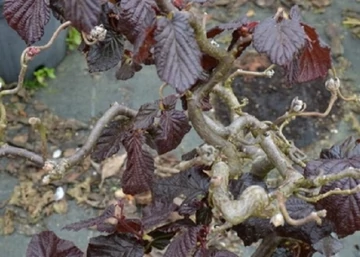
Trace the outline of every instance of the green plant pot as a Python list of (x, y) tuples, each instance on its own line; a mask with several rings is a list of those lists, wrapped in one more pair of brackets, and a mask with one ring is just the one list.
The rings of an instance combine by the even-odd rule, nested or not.
[[(3, 15), (3, 0), (0, 0), (0, 72), (0, 76), (4, 79), (6, 83), (17, 82), (20, 69), (20, 58), (22, 51), (26, 48), (26, 44), (17, 33), (17, 32), (10, 27)], [(52, 46), (48, 49), (42, 52), (31, 61), (27, 70), (26, 79), (33, 79), (33, 72), (37, 69), (44, 66), (51, 68), (56, 67), (64, 57), (66, 53), (66, 31), (62, 31)], [(34, 45), (41, 45), (46, 44), (51, 37), (53, 33), (60, 24), (52, 15), (50, 20), (46, 26), (44, 35), (41, 40)]]

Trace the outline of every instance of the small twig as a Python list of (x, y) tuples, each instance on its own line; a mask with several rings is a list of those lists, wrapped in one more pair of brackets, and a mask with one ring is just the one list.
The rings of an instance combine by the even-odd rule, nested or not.
[(279, 124), (283, 123), (281, 127), (282, 128), (286, 125), (292, 120), (296, 117), (319, 117), (323, 118), (327, 116), (331, 111), (333, 107), (333, 106), (336, 101), (339, 95), (332, 92), (331, 93), (331, 97), (329, 101), (327, 109), (323, 112), (318, 112), (314, 111), (310, 112), (291, 112), (293, 111), (287, 112), (282, 116), (276, 119), (274, 122), (275, 125), (279, 125)]
[[(332, 109), (334, 104), (339, 96), (342, 96), (340, 90), (341, 83), (339, 78), (332, 79), (332, 78), (325, 82), (325, 87), (331, 94), (327, 109), (323, 113), (319, 112), (305, 112), (306, 104), (304, 103), (296, 97), (292, 102), (292, 105), (289, 111), (288, 111), (282, 116), (276, 119), (273, 124), (278, 125), (282, 123), (280, 130), (292, 120), (299, 116), (306, 117), (311, 117), (309, 116), (317, 117), (321, 117), (321, 118), (325, 117), (330, 113)], [(341, 97), (345, 100), (347, 98)], [(349, 99), (352, 100), (357, 100), (355, 99)]]
[(46, 49), (50, 47), (58, 36), (61, 31), (71, 25), (71, 21), (67, 21), (60, 25), (57, 29), (53, 34), (48, 43), (42, 46), (32, 46), (28, 47), (22, 52), (20, 60), (21, 64), (21, 68), (19, 76), (17, 85), (15, 88), (6, 90), (0, 91), (0, 97), (6, 95), (15, 94), (22, 88), (25, 76), (27, 69), (27, 64), (33, 57), (41, 52), (41, 51)]
[(206, 26), (208, 15), (206, 12), (204, 12), (202, 20), (202, 27), (204, 31), (205, 34), (203, 35), (206, 36)]
[(229, 76), (228, 80), (232, 80), (236, 77), (239, 76), (248, 75), (260, 77), (266, 77), (270, 78), (274, 75), (274, 71), (272, 69), (275, 65), (273, 64), (270, 66), (265, 70), (261, 72), (248, 71), (240, 69), (238, 69), (233, 73)]
[(5, 144), (0, 147), (0, 157), (5, 156), (14, 156), (26, 158), (34, 163), (38, 166), (42, 167), (44, 165), (44, 161), (43, 157), (35, 153), (25, 149), (12, 146)]
[(173, 167), (165, 167), (160, 165), (156, 165), (157, 161), (159, 157), (156, 157), (155, 160), (156, 169), (158, 173), (162, 173), (175, 174), (189, 169), (195, 166), (199, 166), (203, 165), (207, 166), (211, 166), (212, 164), (218, 156), (219, 152), (212, 146), (211, 145), (203, 144), (203, 145), (197, 148), (196, 147), (197, 154), (200, 156), (197, 156), (189, 160), (185, 160), (180, 162), (176, 165)]
[(288, 155), (291, 161), (292, 161), (296, 164), (304, 168), (307, 165), (302, 161), (305, 160), (307, 158), (306, 154), (302, 152), (302, 151), (297, 148), (293, 146), (289, 149)]
[(116, 101), (103, 115), (96, 123), (85, 143), (74, 155), (71, 156), (67, 159), (69, 167), (75, 165), (80, 161), (84, 159), (90, 152), (92, 148), (95, 144), (97, 140), (100, 136), (102, 131), (107, 124), (109, 122), (115, 117), (119, 115), (127, 116), (131, 118), (135, 116), (137, 112), (125, 106), (118, 104)]
[(355, 95), (354, 95), (350, 97), (345, 97), (341, 92), (339, 88), (338, 90), (338, 95), (342, 100), (347, 101), (354, 101), (359, 102), (360, 100), (359, 96)]
[(53, 34), (48, 43), (42, 46), (35, 46), (40, 50), (44, 50), (49, 48), (54, 42), (58, 36), (61, 31), (65, 29), (72, 24), (71, 23), (70, 21), (69, 21), (65, 21), (67, 22), (62, 23), (56, 30)]
[(33, 128), (39, 132), (41, 141), (42, 149), (42, 157), (45, 159), (47, 159), (48, 150), (47, 147), (47, 130), (45, 126), (40, 119), (35, 117), (31, 117), (30, 119), (29, 117), (29, 123)]
[(224, 224), (217, 226), (213, 226), (215, 227), (211, 229), (211, 233), (216, 235), (217, 234), (218, 234), (224, 231), (233, 227), (233, 224), (229, 222), (225, 222)]
[[(155, 164), (156, 167), (156, 172), (161, 174), (175, 174), (188, 169), (194, 166), (201, 165), (205, 164), (201, 156), (199, 156), (190, 160), (184, 161), (182, 161), (173, 167), (169, 167)], [(155, 159), (155, 163), (156, 163), (156, 158), (158, 158), (157, 156)]]
[(303, 225), (309, 222), (314, 221), (320, 226), (322, 222), (321, 218), (325, 217), (326, 215), (326, 210), (316, 211), (318, 212), (313, 212), (307, 216), (301, 219), (297, 219), (297, 220), (291, 218), (286, 208), (285, 203), (285, 199), (283, 195), (279, 190), (276, 195), (277, 195), (277, 199), (279, 208), (284, 218), (287, 223), (294, 226), (298, 226)]
[(315, 178), (307, 179), (306, 182), (303, 183), (307, 183), (313, 187), (319, 187), (327, 184), (330, 182), (331, 182), (343, 179), (343, 178), (347, 178), (360, 179), (360, 169), (357, 169), (350, 167), (336, 174), (322, 175), (319, 176)]
[(308, 202), (317, 202), (322, 199), (332, 195), (347, 195), (354, 194), (360, 192), (360, 185), (358, 185), (352, 189), (342, 190), (339, 188), (337, 188), (333, 190), (327, 191), (326, 193), (322, 194), (312, 197), (307, 197), (300, 194), (297, 194), (296, 196)]
[(99, 42), (97, 40), (91, 41), (89, 40), (86, 33), (82, 31), (81, 32), (82, 38), (87, 45), (92, 46), (90, 45), (95, 45), (97, 43)]
[(338, 97), (338, 95), (336, 94), (331, 94), (331, 97), (327, 108), (323, 113), (319, 112), (302, 112), (297, 114), (296, 116), (308, 117), (310, 116), (317, 117), (321, 117), (321, 118), (325, 117), (330, 113), (332, 109), (334, 104), (336, 101)]
[(5, 130), (7, 123), (6, 114), (6, 110), (4, 104), (3, 104), (1, 96), (0, 97), (0, 142), (3, 142), (5, 137)]
[(163, 83), (160, 87), (159, 90), (159, 94), (161, 100), (162, 98), (163, 100), (164, 96), (163, 92), (165, 88), (168, 84), (167, 83)]

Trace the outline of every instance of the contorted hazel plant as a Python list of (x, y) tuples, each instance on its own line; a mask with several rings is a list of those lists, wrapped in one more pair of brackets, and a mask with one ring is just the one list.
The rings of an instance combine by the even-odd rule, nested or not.
[[(61, 30), (71, 25), (81, 32), (83, 40), (79, 50), (85, 54), (89, 72), (101, 72), (116, 66), (115, 77), (122, 81), (138, 75), (144, 65), (155, 65), (159, 78), (165, 83), (160, 88), (160, 100), (143, 104), (137, 111), (114, 102), (98, 121), (83, 146), (72, 156), (55, 160), (47, 158), (46, 135), (42, 137), (43, 150), (41, 154), (11, 146), (1, 141), (0, 156), (12, 155), (29, 159), (47, 172), (42, 182), (47, 183), (63, 177), (69, 168), (80, 162), (90, 154), (94, 161), (101, 162), (124, 148), (128, 156), (121, 183), (124, 193), (134, 195), (151, 192), (152, 203), (143, 208), (140, 218), (130, 219), (124, 215), (124, 200), (110, 206), (98, 217), (68, 225), (63, 229), (78, 230), (94, 226), (105, 235), (91, 238), (85, 254), (71, 242), (58, 238), (52, 231), (45, 231), (33, 237), (28, 247), (27, 256), (142, 256), (155, 248), (162, 250), (164, 256), (238, 256), (229, 250), (217, 248), (216, 238), (229, 230), (235, 231), (247, 246), (262, 239), (260, 244), (252, 256), (310, 256), (317, 251), (329, 256), (338, 252), (341, 247), (337, 238), (345, 237), (360, 229), (360, 153), (359, 140), (350, 136), (342, 143), (322, 151), (318, 160), (311, 160), (281, 133), (285, 126), (298, 116), (315, 116), (320, 118), (328, 115), (338, 98), (348, 101), (358, 101), (357, 97), (344, 97), (341, 93), (341, 83), (338, 77), (329, 78), (324, 85), (331, 94), (328, 107), (324, 112), (306, 111), (306, 100), (295, 96), (288, 111), (273, 121), (262, 121), (242, 110), (248, 101), (238, 101), (232, 90), (231, 83), (236, 76), (247, 75), (272, 77), (274, 65), (283, 67), (288, 81), (294, 84), (326, 77), (332, 67), (329, 47), (320, 39), (315, 29), (302, 21), (300, 10), (296, 5), (287, 13), (280, 8), (274, 16), (259, 22), (243, 18), (205, 30), (205, 17), (198, 17), (192, 10), (194, 4), (206, 4), (206, 0), (187, 1), (183, 0), (4, 0), (4, 15), (9, 24), (28, 45), (21, 57), (21, 68), (17, 87), (0, 90), (0, 97), (17, 93), (22, 86), (28, 63), (52, 44)], [(205, 143), (187, 154), (173, 168), (159, 165), (158, 156), (177, 148), (192, 126)], [(261, 73), (234, 69), (234, 63), (250, 45), (267, 56), (273, 64)], [(220, 124), (213, 116), (211, 104), (214, 96), (219, 96), (231, 110), (231, 123), (227, 126)], [(62, 24), (55, 32), (49, 43), (43, 46), (31, 46), (43, 36), (44, 27), (49, 20), (51, 12)], [(215, 36), (229, 30), (233, 36), (227, 48), (214, 44)], [(6, 109), (1, 101), (0, 120), (2, 139), (6, 130)], [(32, 119), (32, 126), (44, 135), (41, 120)], [(174, 94), (163, 96), (162, 90), (167, 84), (175, 90)], [(168, 219), (172, 212), (178, 213), (178, 220)], [(267, 176), (272, 169), (276, 171), (277, 178)], [(182, 202), (175, 205), (174, 198), (181, 198)], [(115, 218), (116, 223), (108, 223), (108, 218)], [(181, 100), (182, 110), (176, 107)], [(164, 173), (175, 173), (164, 177)]]

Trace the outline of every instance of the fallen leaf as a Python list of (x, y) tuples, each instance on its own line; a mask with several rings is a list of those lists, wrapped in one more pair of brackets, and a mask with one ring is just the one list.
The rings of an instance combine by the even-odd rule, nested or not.
[(63, 152), (63, 156), (66, 158), (72, 156), (74, 153), (75, 155), (76, 149), (74, 148), (69, 148), (67, 149)]
[(330, 0), (311, 0), (312, 5), (317, 8), (323, 8), (328, 6), (332, 3), (331, 2)]
[(68, 207), (67, 201), (65, 199), (61, 199), (63, 200), (57, 201), (53, 204), (53, 208), (55, 212), (59, 214), (63, 214), (67, 213)]
[(112, 157), (107, 159), (101, 164), (100, 169), (101, 177), (101, 181), (99, 187), (102, 188), (104, 180), (107, 178), (108, 178), (120, 173), (120, 171), (126, 161), (127, 155), (125, 152), (124, 154), (120, 155), (115, 155)]
[(76, 199), (77, 203), (82, 203), (86, 202), (90, 193), (90, 191), (91, 177), (87, 177), (83, 182), (76, 184), (75, 185), (73, 188), (68, 189), (66, 193), (72, 197)]
[(14, 223), (13, 221), (14, 217), (14, 213), (10, 210), (7, 209), (3, 217), (3, 234), (5, 235), (9, 235), (13, 233), (15, 229), (14, 227)]

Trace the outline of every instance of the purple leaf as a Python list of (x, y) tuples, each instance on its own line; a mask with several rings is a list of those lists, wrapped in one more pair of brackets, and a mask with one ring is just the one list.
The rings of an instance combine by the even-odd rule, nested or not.
[(301, 13), (300, 8), (296, 5), (294, 5), (290, 10), (289, 17), (290, 15), (291, 20), (299, 21), (300, 22), (302, 18), (301, 17)]
[(156, 229), (158, 231), (160, 231), (166, 233), (170, 233), (174, 232), (176, 233), (185, 228), (190, 228), (198, 226), (196, 224), (196, 223), (189, 218), (183, 218), (185, 219), (177, 220), (169, 224), (167, 224)]
[(160, 118), (160, 126), (163, 132), (155, 138), (155, 142), (157, 146), (157, 150), (160, 155), (170, 151), (176, 148), (181, 142), (183, 138), (191, 129), (188, 119), (183, 111), (173, 110), (168, 111), (162, 111)]
[(143, 228), (146, 230), (152, 227), (154, 227), (162, 222), (166, 221), (169, 216), (171, 212), (175, 211), (177, 207), (178, 206), (173, 203), (168, 203), (164, 201), (159, 200), (155, 201), (150, 205), (149, 205), (143, 209), (142, 222)]
[[(243, 240), (245, 246), (251, 245), (253, 243), (268, 236), (277, 236), (296, 239), (296, 240), (300, 240), (308, 245), (312, 245), (330, 234), (333, 230), (332, 222), (326, 219), (325, 219), (320, 227), (316, 222), (310, 222), (300, 226), (294, 226), (286, 224), (275, 228), (270, 222), (269, 219), (254, 218), (250, 218), (242, 223), (233, 227), (232, 229), (237, 232), (238, 236)], [(290, 197), (286, 202), (286, 207), (290, 216), (294, 219), (300, 219), (305, 217), (315, 210), (314, 206), (302, 200), (295, 197)]]
[(175, 12), (171, 20), (161, 16), (157, 21), (157, 27), (155, 31), (155, 63), (159, 77), (164, 81), (168, 83), (180, 93), (184, 92), (192, 86), (200, 77), (202, 72), (201, 59), (201, 53), (195, 39), (194, 32), (189, 23), (187, 14), (180, 12)]
[(201, 226), (196, 226), (198, 227), (193, 227), (189, 228), (174, 238), (172, 242), (171, 242), (164, 255), (164, 257), (181, 257), (188, 256), (191, 251), (196, 247), (197, 239), (198, 234), (201, 228)]
[(238, 225), (232, 227), (232, 228), (242, 240), (245, 246), (248, 246), (254, 243), (263, 238), (272, 234), (274, 234), (275, 237), (274, 228), (270, 222), (269, 219), (253, 218), (251, 217), (244, 222)]
[(328, 71), (332, 66), (331, 56), (330, 49), (319, 37), (315, 29), (305, 24), (301, 23), (304, 28), (306, 34), (308, 38), (303, 49), (298, 53), (296, 58), (291, 62), (284, 66), (287, 71), (287, 78), (289, 82), (301, 83), (310, 81), (314, 80), (318, 78), (323, 78), (327, 75)]
[(177, 233), (173, 232), (168, 232), (170, 233), (163, 232), (156, 230), (154, 230), (148, 233), (148, 235), (152, 237), (152, 241), (150, 243), (151, 247), (154, 247), (161, 250), (165, 249), (166, 246), (169, 245), (170, 241), (174, 236)]
[(163, 178), (159, 177), (154, 181), (153, 188), (153, 195), (154, 199), (163, 199), (167, 201), (172, 202), (174, 198), (182, 194), (186, 197), (190, 197), (194, 199), (199, 195), (205, 195), (208, 191), (210, 179), (202, 170), (203, 167), (193, 167), (188, 170), (182, 172), (173, 176)]
[(196, 223), (189, 218), (187, 217), (180, 220), (177, 220), (173, 222), (160, 227), (156, 229), (156, 231), (160, 231), (166, 233), (176, 233), (185, 228), (191, 228), (196, 227)]
[(337, 159), (350, 158), (359, 157), (360, 155), (360, 144), (358, 139), (352, 136), (350, 136), (345, 140), (341, 143), (333, 145), (330, 149), (323, 149), (320, 154), (320, 158), (323, 159)]
[[(360, 215), (360, 192), (346, 196), (344, 195), (332, 195), (318, 201), (315, 206), (317, 210), (324, 209), (328, 210), (326, 218), (330, 220), (334, 223), (336, 232), (341, 238), (354, 233), (355, 231), (360, 230), (360, 219), (358, 218)], [(358, 155), (358, 144), (357, 140), (351, 139), (347, 139), (346, 141), (338, 146), (333, 146), (330, 151), (331, 155), (322, 153), (322, 157), (341, 157), (336, 159), (319, 159), (308, 162), (304, 172), (305, 177), (309, 179), (322, 175), (336, 174), (350, 167), (356, 168), (360, 168), (360, 155)], [(355, 179), (349, 177), (326, 184), (321, 187), (320, 193), (323, 194), (331, 190), (338, 188), (342, 190), (348, 190), (354, 188), (360, 184), (360, 179)]]
[[(145, 31), (154, 24), (156, 20), (156, 16), (154, 8), (156, 8), (156, 4), (154, 0), (122, 0), (120, 3), (120, 8), (118, 28), (127, 38), (130, 42), (138, 46), (142, 45), (142, 41), (147, 37)], [(138, 51), (135, 49), (135, 53)]]
[(166, 111), (167, 110), (171, 110), (175, 109), (177, 100), (178, 100), (178, 96), (174, 95), (176, 94), (171, 94), (160, 100), (157, 101), (161, 101)]
[(44, 33), (44, 27), (48, 22), (50, 18), (50, 9), (47, 0), (5, 0), (3, 8), (3, 14), (8, 23), (10, 27), (17, 31), (17, 32), (26, 43), (28, 45), (30, 45), (39, 40), (40, 40)]
[(141, 131), (137, 130), (127, 134), (126, 138), (124, 138), (123, 143), (128, 155), (128, 159), (126, 165), (126, 169), (124, 172), (122, 179), (122, 185), (124, 193), (133, 195), (143, 193), (149, 191), (151, 187), (153, 179), (154, 165), (154, 160), (150, 153), (143, 149), (143, 145), (145, 142), (145, 137)]
[(121, 80), (127, 80), (131, 78), (135, 75), (135, 73), (141, 70), (142, 68), (143, 67), (139, 64), (133, 61), (133, 59), (126, 56), (123, 56), (121, 63), (115, 73), (116, 79)]
[(134, 50), (133, 52), (134, 60), (139, 63), (146, 62), (147, 59), (151, 57), (153, 49), (154, 43), (155, 45), (154, 35), (155, 27), (155, 19), (153, 23), (150, 27), (146, 28), (144, 32), (137, 37), (134, 43)]
[(55, 257), (53, 256), (60, 257), (83, 257), (83, 252), (79, 249), (71, 242), (67, 240), (60, 239), (54, 232), (50, 231), (44, 231), (34, 236), (33, 236), (28, 246), (26, 253), (26, 257)]
[(121, 147), (122, 141), (127, 131), (131, 127), (130, 122), (127, 118), (126, 120), (122, 119), (124, 120), (119, 120), (113, 121), (108, 124), (106, 128), (104, 128), (101, 135), (97, 141), (96, 145), (93, 150), (91, 156), (95, 161), (100, 162), (107, 158), (108, 158), (115, 154), (119, 151)]
[(210, 225), (210, 224), (212, 221), (213, 215), (212, 208), (208, 206), (202, 206), (201, 208), (196, 211), (196, 223), (200, 225)]
[(84, 228), (88, 228), (97, 225), (104, 225), (106, 220), (112, 217), (114, 217), (115, 213), (115, 205), (109, 205), (100, 216), (81, 221), (70, 224), (62, 228), (66, 230), (71, 230), (78, 231)]
[(100, 72), (108, 70), (114, 67), (121, 61), (123, 53), (123, 47), (124, 41), (122, 35), (118, 34), (111, 30), (107, 30), (107, 33), (105, 39), (96, 43), (96, 44), (90, 46), (88, 51), (85, 50), (88, 67), (90, 73), (96, 72)]
[(139, 235), (140, 232), (141, 234), (142, 226), (141, 220), (137, 219), (128, 219), (123, 216), (124, 217), (118, 218), (118, 222), (116, 226), (117, 232), (120, 233), (129, 233)]
[(50, 0), (50, 7), (52, 11), (54, 17), (60, 21), (62, 23), (66, 21), (66, 20), (64, 16), (64, 0)]
[(255, 49), (260, 53), (266, 53), (269, 57), (272, 62), (279, 65), (285, 65), (292, 61), (296, 54), (302, 49), (305, 44), (306, 35), (301, 25), (298, 21), (286, 19), (279, 17), (278, 19), (272, 18), (268, 18), (263, 21), (258, 25), (255, 28), (253, 36), (253, 44)]
[(195, 213), (198, 210), (202, 208), (204, 204), (203, 203), (200, 198), (205, 196), (203, 195), (195, 195), (197, 196), (188, 198), (181, 203), (180, 207), (179, 205), (178, 213), (183, 216), (187, 215), (191, 215)]
[(134, 120), (134, 129), (147, 129), (153, 124), (154, 120), (154, 119), (157, 115), (159, 111), (159, 105), (156, 103), (146, 103), (141, 106)]
[(101, 236), (95, 237), (90, 239), (86, 254), (87, 257), (113, 257), (117, 256), (128, 257), (143, 257), (144, 253), (144, 249), (140, 242), (134, 238), (129, 236), (125, 234), (113, 234), (106, 236)]
[(79, 48), (84, 54), (85, 52), (88, 68), (90, 73), (95, 72), (100, 72), (108, 70), (116, 66), (122, 59), (123, 54), (124, 50), (124, 39), (122, 35), (118, 32), (114, 31), (108, 20), (108, 16), (111, 12), (107, 4), (101, 7), (102, 10), (100, 18), (98, 23), (103, 25), (107, 32), (104, 41), (99, 41), (92, 45), (87, 45), (83, 42)]
[(147, 62), (151, 55), (150, 51), (152, 48), (155, 42), (153, 38), (153, 32), (155, 28), (156, 20), (156, 16), (155, 9), (157, 9), (157, 6), (154, 0), (124, 0), (120, 2), (120, 11), (118, 16), (119, 18), (117, 22), (117, 31), (118, 31), (125, 35), (128, 40), (132, 43), (134, 47), (133, 51), (132, 56), (133, 61), (138, 64)]
[[(315, 243), (327, 236), (330, 235), (333, 230), (332, 223), (328, 219), (324, 219), (321, 225), (319, 225), (314, 221), (305, 224), (300, 226), (292, 226), (287, 224), (276, 228), (276, 235), (283, 237), (290, 237), (295, 239), (300, 240), (310, 245)], [(294, 197), (290, 197), (286, 202), (286, 208), (293, 219), (299, 219), (303, 218), (316, 211), (314, 206), (308, 203), (301, 199)]]
[(194, 257), (237, 257), (237, 255), (229, 251), (225, 250), (211, 249), (207, 249), (202, 248), (198, 249), (194, 255)]
[(95, 26), (101, 24), (98, 24), (101, 12), (101, 5), (99, 0), (64, 0), (64, 14), (66, 19), (71, 21), (73, 26), (79, 31), (83, 31), (88, 34)]

